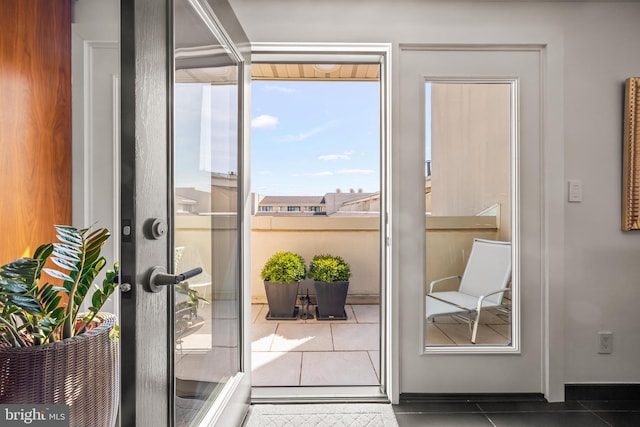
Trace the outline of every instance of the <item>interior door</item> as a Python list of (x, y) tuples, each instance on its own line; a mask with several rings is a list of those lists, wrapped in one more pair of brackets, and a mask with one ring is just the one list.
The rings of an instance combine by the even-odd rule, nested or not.
[[(399, 121), (401, 140), (406, 143), (398, 154), (400, 164), (404, 165), (400, 179), (404, 184), (400, 196), (403, 211), (415, 213), (411, 220), (403, 222), (401, 236), (405, 235), (399, 269), (402, 275), (401, 314), (401, 376), (402, 392), (439, 393), (542, 393), (544, 335), (542, 326), (543, 312), (543, 256), (543, 226), (540, 215), (543, 199), (541, 149), (541, 50), (534, 47), (483, 47), (407, 46), (401, 52), (400, 91), (403, 113)], [(470, 343), (463, 345), (439, 345), (442, 341), (425, 346), (425, 291), (431, 269), (440, 268), (446, 260), (460, 254), (461, 250), (437, 253), (440, 263), (426, 262), (434, 254), (429, 243), (435, 240), (429, 235), (443, 234), (442, 230), (430, 230), (428, 220), (425, 233), (425, 198), (409, 196), (425, 193), (425, 174), (433, 185), (432, 194), (440, 190), (439, 198), (451, 182), (443, 183), (431, 178), (433, 174), (425, 172), (425, 123), (425, 87), (428, 82), (460, 91), (470, 85), (486, 84), (505, 86), (513, 92), (510, 130), (514, 143), (497, 154), (484, 149), (471, 156), (469, 145), (461, 148), (458, 139), (450, 140), (457, 156), (433, 158), (433, 167), (477, 171), (460, 189), (466, 190), (496, 171), (495, 167), (482, 171), (477, 164), (495, 165), (492, 157), (505, 155), (511, 171), (511, 210), (504, 210), (511, 223), (508, 230), (502, 230), (499, 225), (490, 239), (512, 241), (512, 259), (513, 306), (511, 330), (512, 338), (498, 344)], [(446, 227), (446, 248), (454, 247), (451, 242), (458, 230)], [(485, 207), (479, 204), (464, 215), (477, 217)], [(468, 140), (476, 143), (483, 136), (471, 131)], [(439, 216), (435, 205), (430, 220), (447, 219)], [(467, 127), (461, 122), (453, 131)], [(467, 334), (467, 325), (461, 324), (460, 329)], [(439, 114), (430, 114), (434, 121), (439, 118)], [(451, 324), (440, 329), (449, 332)], [(472, 226), (460, 232), (468, 234)]]
[(245, 151), (249, 73), (249, 51), (241, 51), (238, 46), (248, 49), (248, 42), (227, 1), (183, 0), (139, 0), (121, 3), (122, 138), (121, 161), (121, 343), (122, 347), (121, 422), (123, 426), (146, 425), (169, 426), (214, 425), (240, 425), (248, 409), (250, 392), (250, 343), (243, 331), (250, 309), (245, 297), (245, 272), (248, 235), (244, 230), (249, 200)]

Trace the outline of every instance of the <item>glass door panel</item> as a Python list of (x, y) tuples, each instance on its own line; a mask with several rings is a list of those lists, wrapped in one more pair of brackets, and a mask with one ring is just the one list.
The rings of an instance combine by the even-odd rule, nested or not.
[(175, 404), (176, 426), (197, 425), (229, 381), (240, 371), (240, 295), (238, 209), (238, 125), (239, 109), (238, 62), (230, 49), (216, 32), (211, 17), (196, 1), (175, 0), (174, 166), (175, 240), (174, 263), (176, 274), (202, 267), (202, 273), (186, 280), (175, 288)]
[[(425, 343), (431, 348), (454, 347), (512, 347), (512, 306), (511, 263), (513, 179), (512, 153), (515, 142), (515, 81), (503, 80), (455, 81), (428, 81), (425, 85), (425, 203), (426, 225), (426, 302)], [(477, 309), (478, 300), (484, 295), (482, 309)]]

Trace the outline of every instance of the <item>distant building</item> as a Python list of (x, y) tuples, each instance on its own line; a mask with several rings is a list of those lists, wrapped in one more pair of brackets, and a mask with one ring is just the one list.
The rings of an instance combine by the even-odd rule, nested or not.
[(379, 193), (365, 193), (360, 190), (359, 192), (352, 191), (347, 193), (339, 192), (331, 193), (327, 193), (323, 196), (254, 196), (254, 214), (265, 216), (309, 216), (324, 215), (322, 216), (344, 214), (348, 212), (352, 214), (364, 212), (379, 212)]
[(255, 214), (258, 215), (326, 215), (326, 207), (323, 196), (264, 196), (259, 200)]
[(218, 213), (237, 212), (237, 190), (238, 192), (237, 174), (232, 172), (228, 173), (214, 173), (211, 173), (211, 184), (210, 191), (205, 191), (190, 187), (178, 187), (175, 191), (175, 208), (176, 214), (187, 215), (210, 215)]

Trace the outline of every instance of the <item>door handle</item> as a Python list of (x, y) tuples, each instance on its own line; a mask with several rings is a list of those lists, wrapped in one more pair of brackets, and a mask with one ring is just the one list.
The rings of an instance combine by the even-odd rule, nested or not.
[(149, 292), (159, 292), (163, 286), (175, 285), (190, 278), (202, 273), (203, 269), (201, 267), (197, 267), (182, 273), (174, 275), (172, 274), (167, 274), (165, 268), (160, 266), (156, 266), (149, 269), (148, 279), (145, 284), (145, 290)]

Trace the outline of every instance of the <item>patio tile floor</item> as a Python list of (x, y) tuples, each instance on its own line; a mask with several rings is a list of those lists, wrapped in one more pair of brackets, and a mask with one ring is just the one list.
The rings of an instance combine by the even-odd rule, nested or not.
[[(299, 319), (279, 321), (265, 319), (269, 307), (265, 304), (252, 304), (252, 361), (253, 371), (252, 380), (254, 386), (320, 386), (343, 385), (379, 385), (379, 305), (346, 305), (347, 320), (324, 321)], [(426, 322), (426, 341), (428, 345), (471, 345), (467, 324), (450, 317), (441, 317), (436, 323)], [(489, 313), (483, 313), (477, 339), (478, 345), (505, 345), (509, 343), (510, 327), (504, 319)]]
[(300, 385), (305, 386), (328, 385), (374, 385), (379, 383), (371, 359), (367, 351), (338, 351), (336, 352), (307, 352), (303, 353), (301, 369)]
[[(427, 321), (425, 324), (425, 341), (428, 346), (432, 346), (471, 345), (469, 327), (467, 323), (450, 316), (438, 317), (436, 321)], [(483, 312), (479, 324), (476, 345), (508, 345), (511, 340), (511, 327), (508, 320), (502, 316), (498, 316), (488, 312)]]
[[(344, 308), (348, 316), (347, 320), (321, 321), (315, 319), (279, 320), (266, 320), (267, 304), (253, 304), (251, 308), (252, 378), (253, 386), (303, 386), (378, 385), (380, 380), (379, 321), (379, 305), (348, 305)], [(197, 378), (196, 373), (207, 371), (207, 378), (221, 377), (226, 374), (226, 369), (200, 361), (198, 354), (237, 349), (237, 335), (235, 328), (234, 311), (219, 303), (216, 311), (205, 305), (200, 312), (203, 318), (202, 326), (192, 333), (180, 339), (178, 346), (179, 374), (191, 378)], [(435, 323), (426, 322), (426, 336), (428, 345), (470, 345), (468, 325), (455, 319), (443, 317)], [(509, 340), (509, 325), (497, 316), (483, 316), (478, 334), (478, 344), (507, 344)]]
[(379, 305), (346, 305), (347, 320), (319, 321), (317, 319), (284, 321), (266, 320), (267, 304), (252, 304), (252, 386), (329, 386), (352, 385), (379, 385)]

